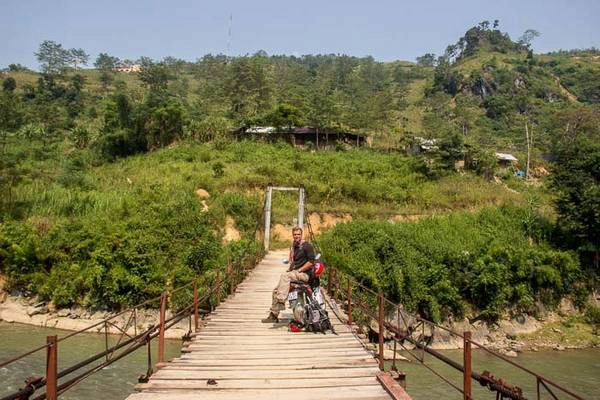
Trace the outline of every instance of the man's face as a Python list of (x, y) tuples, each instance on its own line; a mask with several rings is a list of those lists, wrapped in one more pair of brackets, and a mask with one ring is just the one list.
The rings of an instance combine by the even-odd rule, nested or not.
[(296, 243), (299, 243), (302, 239), (302, 232), (298, 230), (299, 231), (293, 231), (292, 233), (293, 237), (293, 241)]

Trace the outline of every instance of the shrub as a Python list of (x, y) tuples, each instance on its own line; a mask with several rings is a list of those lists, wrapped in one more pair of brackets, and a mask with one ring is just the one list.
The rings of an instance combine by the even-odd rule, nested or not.
[(512, 207), (488, 208), (476, 214), (462, 213), (411, 223), (393, 225), (385, 222), (357, 221), (337, 226), (323, 235), (319, 241), (326, 261), (355, 276), (359, 281), (375, 290), (382, 290), (392, 300), (401, 302), (406, 308), (438, 321), (446, 315), (463, 315), (469, 304), (483, 319), (496, 320), (505, 310), (513, 307), (523, 311), (531, 311), (536, 300), (552, 305), (557, 304), (561, 297), (574, 292), (581, 277), (579, 263), (573, 254), (553, 249), (544, 241), (531, 245), (523, 223), (530, 211)]
[(117, 130), (119, 131), (102, 136), (98, 142), (98, 148), (101, 155), (104, 159), (111, 161), (115, 160), (117, 158), (125, 157), (146, 151), (147, 147), (146, 139), (142, 136), (128, 130)]
[(218, 161), (212, 165), (213, 175), (216, 178), (220, 178), (224, 176), (224, 164)]
[(598, 325), (600, 325), (600, 306), (599, 306), (595, 304), (589, 303), (586, 308), (585, 315), (586, 321), (591, 324)]

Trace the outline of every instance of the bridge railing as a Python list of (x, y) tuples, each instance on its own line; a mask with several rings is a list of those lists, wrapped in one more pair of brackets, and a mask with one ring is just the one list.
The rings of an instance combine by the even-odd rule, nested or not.
[[(25, 379), (25, 387), (0, 398), (0, 400), (44, 399), (55, 400), (63, 393), (89, 376), (145, 346), (147, 347), (147, 372), (139, 378), (139, 382), (147, 382), (154, 370), (154, 364), (152, 360), (151, 342), (156, 339), (157, 345), (156, 366), (164, 362), (165, 340), (165, 332), (188, 317), (188, 332), (181, 338), (188, 341), (194, 332), (198, 332), (201, 315), (210, 313), (221, 301), (222, 296), (233, 293), (257, 261), (251, 255), (235, 263), (231, 263), (222, 271), (218, 270), (214, 273), (194, 280), (173, 290), (165, 291), (161, 295), (109, 316), (80, 330), (72, 332), (60, 338), (55, 335), (47, 336), (46, 343), (8, 360), (0, 362), (0, 368), (8, 368), (19, 361), (45, 351), (46, 355), (46, 376), (31, 376)], [(88, 356), (83, 360), (62, 370), (58, 371), (58, 346), (68, 346), (68, 339), (87, 333), (103, 332), (105, 339), (104, 350)], [(158, 305), (159, 317), (157, 322), (142, 330), (138, 329), (138, 313)], [(109, 345), (109, 334), (115, 340), (116, 333), (116, 344)], [(200, 295), (200, 287), (208, 288)], [(167, 308), (171, 308), (171, 315), (167, 316)]]
[[(506, 380), (493, 376), (488, 370), (478, 373), (472, 369), (472, 349), (477, 348), (495, 358), (516, 368), (528, 379), (533, 379), (535, 383), (535, 398), (540, 400), (543, 394), (557, 400), (559, 395), (564, 398), (583, 400), (584, 397), (472, 339), (471, 332), (467, 331), (461, 333), (408, 312), (400, 305), (386, 299), (383, 293), (374, 291), (359, 282), (353, 277), (332, 266), (327, 266), (328, 270), (325, 279), (325, 285), (329, 296), (346, 315), (339, 315), (347, 324), (360, 323), (377, 325), (377, 350), (380, 369), (385, 369), (385, 347), (384, 342), (386, 334), (393, 342), (393, 356), (391, 369), (397, 371), (396, 362), (396, 351), (398, 346), (435, 375), (462, 394), (464, 400), (473, 399), (472, 380), (496, 393), (496, 399), (509, 399), (522, 400), (526, 399), (524, 391), (520, 387), (509, 384)], [(462, 362), (458, 362), (435, 350), (430, 347), (435, 330), (441, 330), (461, 341), (463, 353)], [(443, 375), (425, 360), (425, 354), (431, 355), (444, 364), (448, 365), (462, 374), (462, 383), (456, 383)]]

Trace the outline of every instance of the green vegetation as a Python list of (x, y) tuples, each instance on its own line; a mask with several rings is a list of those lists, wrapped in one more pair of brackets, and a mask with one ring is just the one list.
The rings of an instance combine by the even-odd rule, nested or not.
[[(95, 69), (78, 69), (89, 62), (84, 49), (66, 49), (56, 42), (44, 41), (36, 54), (43, 70), (40, 75), (14, 63), (1, 73), (0, 122), (0, 273), (7, 275), (10, 287), (50, 299), (60, 306), (73, 304), (116, 308), (153, 296), (164, 287), (208, 275), (247, 254), (260, 254), (253, 237), (262, 206), (261, 191), (267, 183), (307, 186), (309, 211), (346, 214), (365, 219), (415, 218), (460, 210), (476, 211), (488, 206), (504, 206), (471, 215), (462, 213), (408, 225), (367, 222), (346, 225), (325, 236), (332, 260), (351, 269), (363, 281), (433, 318), (472, 312), (493, 320), (507, 307), (530, 311), (535, 300), (553, 304), (564, 294), (580, 299), (598, 278), (599, 162), (600, 114), (598, 110), (600, 66), (596, 49), (538, 55), (530, 49), (538, 32), (529, 29), (517, 43), (498, 29), (498, 21), (484, 22), (470, 29), (439, 58), (428, 52), (414, 63), (384, 62), (342, 55), (270, 56), (263, 52), (241, 57), (207, 55), (193, 63), (168, 57), (159, 62), (142, 56), (137, 73), (118, 72), (118, 66), (134, 64), (102, 52), (94, 62)], [(371, 135), (372, 149), (350, 149), (341, 143), (334, 150), (296, 149), (271, 137), (233, 139), (232, 128), (254, 125), (309, 126)], [(557, 158), (548, 187), (530, 185), (512, 175), (517, 167), (498, 172), (494, 151), (504, 150), (526, 159), (525, 125), (532, 138), (532, 170), (548, 166), (541, 155), (552, 152)], [(292, 222), (296, 199), (283, 194), (275, 200), (274, 222)], [(223, 224), (229, 214), (243, 235), (240, 243), (222, 244)], [(423, 137), (436, 139), (434, 147), (418, 155), (406, 155)], [(199, 187), (212, 194), (204, 205), (193, 195)], [(465, 171), (454, 170), (464, 160)], [(490, 184), (496, 174), (502, 179)]]
[(596, 134), (588, 132), (584, 127), (580, 127), (577, 134), (567, 134), (557, 145), (557, 157), (550, 180), (551, 187), (555, 190), (556, 196), (554, 201), (558, 215), (558, 224), (563, 245), (569, 246), (578, 250), (584, 263), (590, 270), (595, 272), (594, 279), (600, 272), (600, 143)]
[(600, 78), (598, 74), (598, 65), (600, 62), (600, 51), (595, 49), (576, 51), (552, 53), (548, 55), (539, 56), (539, 64), (548, 69), (559, 79), (561, 84), (581, 102), (598, 104), (600, 101)]
[(555, 306), (564, 295), (571, 295), (581, 306), (585, 300), (585, 293), (581, 281), (583, 277), (576, 254), (553, 249), (549, 241), (552, 224), (530, 208), (501, 207), (485, 209), (477, 213), (457, 213), (447, 216), (427, 219), (414, 223), (391, 224), (386, 222), (358, 221), (337, 226), (320, 237), (319, 244), (328, 262), (351, 274), (368, 287), (383, 291), (389, 299), (403, 304), (407, 310), (415, 311), (427, 318), (438, 321), (452, 315), (467, 315), (475, 319), (495, 319), (508, 310), (534, 313), (536, 301)]
[[(260, 247), (254, 240), (259, 205), (256, 196), (227, 193), (209, 201), (209, 209), (206, 213), (194, 193), (203, 180), (197, 165), (184, 173), (179, 172), (180, 163), (192, 166), (191, 161), (165, 162), (169, 155), (156, 153), (153, 159), (131, 158), (126, 162), (93, 167), (86, 158), (85, 150), (65, 154), (53, 148), (44, 153), (44, 160), (26, 159), (27, 165), (21, 165), (21, 180), (4, 204), (3, 221), (0, 225), (0, 272), (8, 277), (9, 288), (39, 295), (43, 299), (52, 300), (58, 307), (79, 304), (86, 306), (115, 308), (135, 303), (157, 295), (166, 287), (176, 287), (200, 275), (210, 275), (232, 263), (236, 263), (246, 256), (260, 255)], [(237, 227), (242, 233), (242, 241), (221, 245), (222, 232), (214, 227), (222, 227), (225, 215), (231, 215), (237, 222)], [(31, 147), (31, 152), (42, 151), (40, 147)]]
[[(52, 300), (58, 305), (78, 304), (115, 307), (151, 297), (167, 284), (189, 280), (193, 276), (224, 265), (244, 253), (255, 253), (259, 250), (252, 240), (257, 222), (261, 219), (262, 191), (267, 183), (299, 185), (307, 186), (309, 211), (351, 213), (355, 216), (387, 218), (395, 214), (425, 214), (504, 203), (522, 204), (522, 196), (474, 175), (450, 175), (433, 182), (415, 168), (414, 159), (406, 156), (368, 151), (325, 151), (313, 153), (293, 148), (287, 144), (271, 145), (247, 141), (203, 144), (190, 140), (145, 155), (131, 156), (106, 164), (93, 149), (79, 149), (77, 143), (66, 139), (26, 139), (9, 137), (6, 148), (13, 160), (10, 180), (4, 182), (8, 195), (2, 197), (3, 222), (0, 234), (0, 264), (2, 273), (8, 275), (10, 286)], [(274, 222), (292, 222), (297, 200), (292, 196), (282, 195), (275, 199)], [(231, 249), (220, 244), (225, 215), (231, 215), (245, 240)], [(200, 187), (211, 193), (206, 213), (194, 193)]]

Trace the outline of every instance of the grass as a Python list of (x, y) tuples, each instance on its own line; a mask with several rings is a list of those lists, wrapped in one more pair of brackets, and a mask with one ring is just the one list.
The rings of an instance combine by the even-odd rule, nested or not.
[[(411, 168), (412, 158), (397, 154), (389, 154), (368, 150), (310, 152), (293, 148), (285, 143), (272, 145), (253, 142), (235, 142), (221, 146), (184, 141), (165, 149), (96, 166), (86, 164), (78, 169), (73, 166), (78, 158), (91, 158), (89, 151), (73, 152), (65, 142), (53, 150), (57, 153), (42, 161), (29, 161), (27, 168), (31, 172), (15, 189), (16, 198), (27, 210), (24, 215), (36, 215), (43, 216), (110, 212), (128, 198), (134, 198), (142, 193), (162, 193), (164, 197), (190, 195), (200, 187), (217, 197), (226, 192), (237, 192), (260, 198), (267, 184), (294, 186), (304, 185), (307, 190), (307, 210), (334, 213), (349, 213), (356, 217), (386, 219), (394, 215), (430, 215), (458, 210), (473, 210), (487, 205), (512, 204), (526, 204), (526, 196), (506, 188), (503, 184), (491, 183), (471, 173), (452, 173), (438, 180), (429, 180)], [(294, 194), (277, 193), (274, 200), (273, 222), (289, 224), (296, 215), (298, 197)], [(224, 176), (215, 176), (212, 166), (218, 163), (224, 164)], [(32, 171), (46, 171), (41, 177)]]
[(421, 80), (416, 80), (410, 83), (408, 93), (405, 99), (408, 104), (405, 110), (401, 112), (401, 116), (405, 119), (405, 130), (416, 134), (423, 132), (423, 122), (422, 122), (425, 111), (422, 106), (421, 102), (424, 100), (425, 90), (429, 84), (428, 79), (419, 79)]
[(456, 64), (456, 68), (465, 76), (469, 75), (474, 70), (480, 70), (483, 65), (490, 64), (494, 58), (495, 59), (498, 67), (512, 69), (511, 59), (524, 58), (528, 54), (524, 52), (517, 55), (513, 53), (504, 55), (500, 53), (483, 50), (479, 50), (476, 54), (465, 58)]
[(575, 316), (571, 316), (562, 319), (561, 321), (553, 322), (544, 324), (542, 328), (533, 333), (518, 335), (518, 338), (529, 342), (546, 343), (558, 343), (564, 346), (585, 347), (592, 347), (600, 344), (600, 336), (594, 332), (594, 326), (584, 322), (581, 318)]

